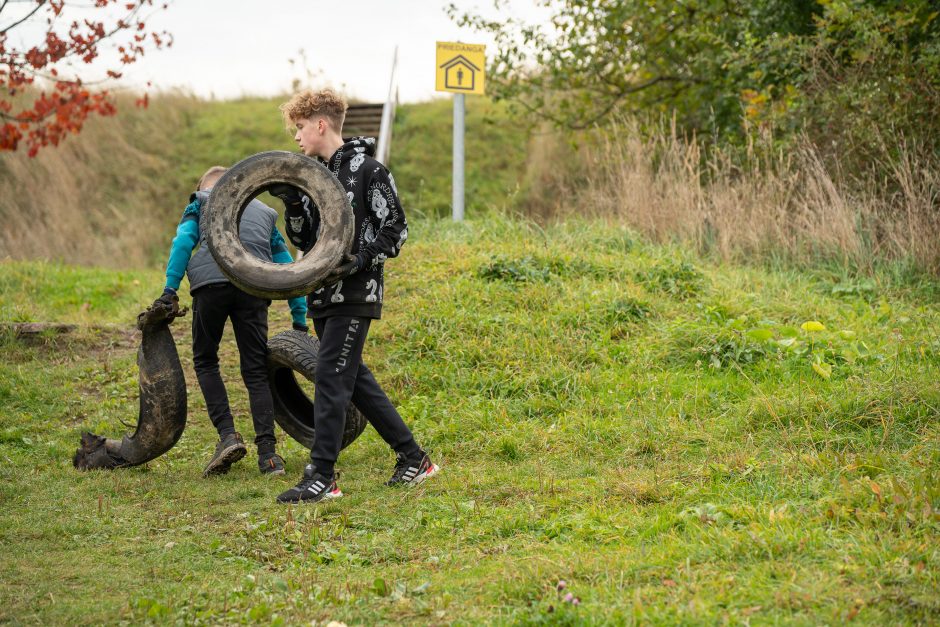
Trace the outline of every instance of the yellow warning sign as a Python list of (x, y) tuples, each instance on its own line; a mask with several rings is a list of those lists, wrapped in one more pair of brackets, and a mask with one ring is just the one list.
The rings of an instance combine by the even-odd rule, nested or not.
[(436, 91), (440, 91), (457, 93), (484, 94), (485, 72), (485, 45), (444, 42), (437, 42), (436, 55)]

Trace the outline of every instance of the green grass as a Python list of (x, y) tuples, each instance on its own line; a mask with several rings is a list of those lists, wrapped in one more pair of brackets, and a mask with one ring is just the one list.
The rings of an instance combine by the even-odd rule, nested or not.
[[(79, 474), (70, 463), (82, 429), (117, 436), (137, 414), (134, 317), (163, 279), (157, 271), (121, 272), (26, 263), (0, 263), (0, 322), (43, 320), (83, 323), (79, 332), (27, 342), (0, 335), (0, 543), (0, 621), (19, 623), (305, 623), (337, 619), (352, 624), (400, 623), (601, 624), (647, 623), (924, 624), (940, 621), (940, 482), (939, 306), (934, 298), (881, 277), (854, 289), (824, 273), (718, 266), (675, 249), (650, 246), (626, 231), (581, 222), (544, 229), (492, 215), (462, 224), (415, 218), (403, 257), (389, 262), (386, 309), (366, 347), (366, 359), (444, 472), (415, 491), (383, 488), (393, 457), (371, 428), (339, 458), (343, 500), (313, 507), (277, 507), (273, 497), (300, 476), (306, 451), (281, 436), (289, 474), (279, 480), (259, 477), (250, 456), (221, 479), (199, 478), (215, 440), (192, 371), (187, 317), (173, 325), (190, 386), (189, 425), (176, 448), (143, 468)], [(252, 436), (233, 338), (227, 335), (221, 352), (238, 427)], [(272, 332), (289, 325), (286, 304), (274, 303)], [(566, 603), (556, 586), (562, 579), (581, 604)], [(819, 321), (825, 330), (803, 330), (806, 321)]]

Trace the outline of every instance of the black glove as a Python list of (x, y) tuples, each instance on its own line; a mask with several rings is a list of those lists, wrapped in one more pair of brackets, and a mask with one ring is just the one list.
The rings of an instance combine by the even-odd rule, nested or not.
[(306, 325), (295, 322), (293, 322), (292, 325), (293, 330), (298, 331), (305, 333), (309, 333), (309, 327)]
[(324, 280), (324, 285), (331, 285), (356, 273), (361, 269), (360, 259), (356, 255), (345, 254), (342, 263), (331, 271)]
[(178, 305), (179, 299), (176, 290), (166, 286), (162, 295), (155, 300), (154, 304), (160, 303), (163, 306), (172, 308), (174, 305)]
[(268, 187), (267, 190), (271, 195), (277, 197), (284, 203), (286, 208), (296, 205), (301, 205), (302, 202), (301, 197), (302, 195), (299, 189), (291, 185), (282, 183), (277, 183)]

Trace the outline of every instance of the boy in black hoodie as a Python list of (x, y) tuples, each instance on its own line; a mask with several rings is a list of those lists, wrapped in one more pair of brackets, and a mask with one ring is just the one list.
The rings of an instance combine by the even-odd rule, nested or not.
[[(440, 470), (416, 443), (414, 437), (360, 356), (371, 321), (381, 317), (385, 260), (397, 256), (407, 237), (407, 225), (391, 172), (374, 159), (375, 139), (358, 137), (344, 142), (341, 132), (347, 106), (343, 98), (331, 90), (299, 93), (281, 107), (286, 122), (296, 129), (295, 140), (304, 154), (321, 159), (345, 188), (355, 216), (355, 233), (352, 249), (319, 289), (308, 296), (308, 316), (312, 318), (320, 346), (315, 376), (314, 422), (316, 438), (301, 482), (277, 497), (278, 502), (313, 502), (342, 496), (334, 478), (334, 468), (340, 449), (347, 405), (352, 401), (397, 454), (397, 464), (388, 485), (417, 484)], [(284, 202), (288, 237), (301, 251), (310, 251), (319, 231), (319, 215), (311, 209), (311, 200), (290, 186), (278, 185), (268, 190)]]

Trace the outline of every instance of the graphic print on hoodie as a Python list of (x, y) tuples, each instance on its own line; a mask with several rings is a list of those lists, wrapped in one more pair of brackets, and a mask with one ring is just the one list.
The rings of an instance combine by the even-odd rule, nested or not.
[[(407, 222), (399, 200), (393, 176), (383, 165), (373, 158), (376, 143), (374, 138), (356, 137), (345, 142), (325, 164), (343, 185), (355, 216), (355, 236), (350, 252), (359, 259), (360, 271), (332, 285), (323, 287), (308, 296), (308, 314), (312, 319), (338, 315), (380, 318), (383, 299), (384, 273), (384, 261), (398, 255), (408, 236)], [(288, 213), (286, 231), (291, 242), (306, 253), (314, 246), (319, 230), (319, 213), (310, 209), (312, 202), (303, 194), (300, 198), (301, 211)]]

